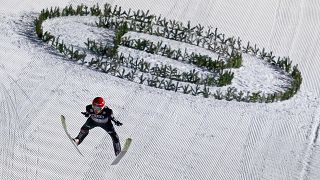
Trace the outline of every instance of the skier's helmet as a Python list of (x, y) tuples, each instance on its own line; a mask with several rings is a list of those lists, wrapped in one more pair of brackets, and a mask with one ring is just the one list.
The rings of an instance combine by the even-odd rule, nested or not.
[(105, 102), (103, 98), (101, 97), (96, 97), (92, 102), (92, 106), (95, 112), (97, 113), (101, 111), (104, 107), (105, 106)]

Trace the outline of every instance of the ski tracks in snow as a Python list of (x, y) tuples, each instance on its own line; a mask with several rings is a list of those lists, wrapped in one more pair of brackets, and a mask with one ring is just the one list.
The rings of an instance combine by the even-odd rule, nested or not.
[(11, 21), (12, 28), (17, 34), (17, 41), (12, 42), (18, 46), (17, 51), (21, 51), (28, 50), (27, 56), (21, 58), (20, 72), (14, 77), (9, 74), (4, 67), (0, 69), (3, 80), (0, 85), (0, 90), (1, 124), (0, 129), (2, 134), (1, 137), (1, 179), (26, 179), (46, 177), (49, 178), (57, 177), (55, 174), (63, 170), (62, 164), (55, 161), (62, 158), (68, 159), (68, 158), (49, 151), (54, 142), (50, 142), (47, 135), (54, 136), (60, 136), (60, 132), (58, 128), (48, 128), (52, 123), (56, 125), (55, 121), (47, 118), (51, 109), (47, 107), (54, 103), (60, 92), (59, 87), (64, 84), (68, 74), (68, 70), (64, 67), (59, 66), (54, 69), (62, 73), (51, 73), (53, 67), (60, 64), (47, 60), (50, 59), (56, 59), (60, 57), (49, 53), (40, 46), (34, 34), (31, 34), (34, 17), (31, 15), (24, 15), (17, 19)]
[(17, 141), (16, 143), (17, 134), (15, 133), (19, 133), (19, 132), (16, 127), (17, 125), (16, 120), (19, 119), (17, 112), (17, 108), (15, 103), (14, 100), (14, 95), (7, 88), (2, 82), (0, 85), (0, 133), (1, 131), (0, 138), (0, 151), (1, 157), (0, 161), (1, 167), (1, 174), (0, 178), (5, 180), (9, 173), (8, 169), (12, 168), (11, 159), (12, 159), (14, 155), (14, 151)]
[[(266, 105), (252, 105), (230, 102), (215, 102), (206, 104), (203, 99), (197, 101), (189, 97), (185, 100), (185, 96), (146, 87), (141, 91), (135, 89), (139, 85), (114, 85), (118, 83), (131, 84), (120, 80), (104, 81), (103, 86), (108, 86), (96, 93), (107, 92), (112, 100), (110, 105), (117, 112), (122, 112), (118, 117), (125, 125), (117, 130), (122, 140), (129, 136), (135, 140), (130, 148), (130, 155), (121, 161), (121, 166), (109, 167), (109, 163), (113, 157), (113, 152), (110, 136), (93, 130), (85, 143), (81, 147), (90, 158), (81, 160), (73, 156), (73, 152), (66, 152), (69, 142), (60, 138), (63, 131), (58, 122), (59, 114), (54, 114), (58, 111), (67, 112), (73, 104), (83, 105), (84, 96), (90, 96), (88, 92), (78, 91), (85, 83), (78, 84), (68, 77), (71, 73), (66, 66), (59, 66), (61, 62), (52, 62), (52, 59), (62, 58), (51, 51), (46, 51), (32, 33), (30, 24), (34, 17), (30, 15), (18, 20), (16, 30), (22, 33), (22, 40), (17, 40), (17, 45), (24, 49), (29, 49), (30, 60), (16, 77), (4, 76), (8, 79), (0, 83), (0, 128), (2, 135), (0, 140), (1, 156), (1, 179), (79, 179), (83, 174), (86, 179), (102, 179), (106, 177), (113, 179), (253, 179), (281, 179), (288, 178), (312, 179), (314, 171), (320, 168), (317, 160), (320, 153), (318, 133), (320, 128), (319, 109), (312, 120), (308, 136), (306, 141), (303, 127), (299, 129), (301, 125), (309, 123), (312, 111), (301, 112), (293, 100), (277, 104), (270, 108)], [(295, 36), (296, 31), (293, 27), (286, 37), (274, 29), (274, 34), (278, 37), (289, 39)], [(91, 142), (94, 138), (99, 139), (96, 134), (104, 135), (96, 149), (92, 152), (92, 147), (96, 142)], [(278, 41), (271, 41), (270, 46), (280, 49), (285, 53), (291, 49), (277, 47)], [(64, 102), (70, 98), (63, 97), (72, 94), (72, 102)], [(278, 4), (286, 5), (289, 1), (284, 1)], [(281, 28), (280, 24), (284, 18), (274, 28)], [(297, 162), (301, 167), (302, 171), (296, 167)], [(298, 21), (288, 22), (296, 25)], [(306, 151), (300, 147), (305, 144)], [(48, 119), (48, 117), (57, 117), (57, 119)], [(49, 73), (53, 69), (58, 72)], [(305, 152), (301, 157), (298, 153)], [(209, 104), (211, 108), (203, 107)], [(83, 173), (84, 166), (88, 168)], [(150, 96), (146, 91), (151, 90)], [(184, 9), (189, 9), (184, 4)], [(283, 18), (284, 15), (275, 18)], [(287, 104), (286, 108), (281, 107)], [(61, 105), (65, 110), (60, 109)], [(110, 87), (108, 83), (113, 83)]]
[(320, 159), (320, 142), (319, 138), (320, 124), (320, 103), (319, 103), (317, 111), (314, 117), (313, 116), (313, 121), (311, 125), (310, 126), (310, 132), (308, 136), (309, 142), (306, 149), (305, 153), (304, 158), (301, 163), (302, 168), (300, 174), (300, 180), (306, 180), (315, 178), (315, 179), (319, 178), (316, 175), (320, 168), (319, 157)]

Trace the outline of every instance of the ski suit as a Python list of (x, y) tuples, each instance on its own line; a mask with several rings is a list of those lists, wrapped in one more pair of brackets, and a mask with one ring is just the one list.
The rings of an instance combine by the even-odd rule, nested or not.
[(86, 108), (86, 112), (81, 112), (87, 117), (89, 117), (82, 127), (81, 128), (79, 133), (77, 137), (75, 138), (79, 139), (79, 141), (78, 145), (82, 142), (89, 133), (89, 130), (98, 126), (105, 130), (110, 136), (112, 139), (114, 150), (116, 156), (120, 153), (121, 149), (119, 138), (117, 134), (111, 121), (115, 121), (113, 122), (118, 126), (123, 124), (115, 120), (113, 116), (113, 112), (111, 108), (105, 107), (97, 114), (95, 114), (92, 105), (87, 105)]

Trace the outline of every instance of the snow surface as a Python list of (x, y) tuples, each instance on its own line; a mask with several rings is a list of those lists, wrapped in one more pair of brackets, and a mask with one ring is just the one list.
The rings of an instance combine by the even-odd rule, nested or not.
[[(317, 75), (319, 71), (320, 2), (315, 0), (307, 1), (274, 0), (268, 1), (241, 0), (237, 1), (203, 0), (165, 0), (159, 1), (135, 0), (83, 1), (79, 0), (39, 1), (14, 1), (2, 2), (0, 9), (0, 103), (0, 179), (232, 179), (320, 179), (320, 149), (318, 136), (320, 127), (320, 81)], [(277, 55), (290, 57), (294, 64), (298, 63), (304, 79), (301, 89), (291, 100), (270, 104), (244, 103), (221, 101), (166, 91), (144, 86), (98, 72), (68, 61), (48, 45), (44, 44), (35, 37), (32, 25), (34, 19), (41, 9), (53, 6), (63, 7), (68, 4), (78, 4), (83, 2), (92, 4), (109, 2), (112, 6), (119, 5), (126, 9), (149, 9), (154, 14), (161, 14), (166, 17), (219, 28), (219, 31), (231, 36), (238, 36), (245, 42), (249, 41), (254, 44), (272, 51)], [(70, 133), (75, 136), (86, 119), (80, 113), (94, 96), (102, 96), (106, 98), (108, 106), (114, 110), (116, 118), (125, 124), (116, 128), (122, 143), (128, 136), (134, 139), (128, 153), (117, 166), (109, 166), (114, 157), (110, 136), (101, 129), (93, 129), (80, 147), (85, 157), (80, 157), (65, 136), (59, 120), (61, 113), (66, 116)], [(253, 78), (247, 79), (239, 78), (235, 84), (249, 89), (256, 88), (255, 80), (270, 81), (270, 90), (277, 79), (262, 79), (255, 77), (259, 72), (263, 75), (272, 73), (266, 68), (251, 71)], [(99, 32), (85, 25), (78, 23), (83, 31), (89, 30), (94, 38), (101, 38)], [(63, 32), (72, 43), (79, 43), (79, 33), (71, 33)], [(254, 83), (249, 88), (247, 83)], [(268, 87), (257, 87), (264, 89)]]

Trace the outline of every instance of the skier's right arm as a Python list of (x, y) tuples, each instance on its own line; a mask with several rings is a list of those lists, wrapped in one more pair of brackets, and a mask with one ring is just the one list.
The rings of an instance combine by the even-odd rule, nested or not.
[(90, 115), (89, 110), (90, 112), (90, 107), (89, 106), (90, 105), (86, 106), (86, 112), (81, 112), (85, 117), (89, 117)]
[(81, 112), (85, 117), (89, 117), (91, 115), (87, 112)]

